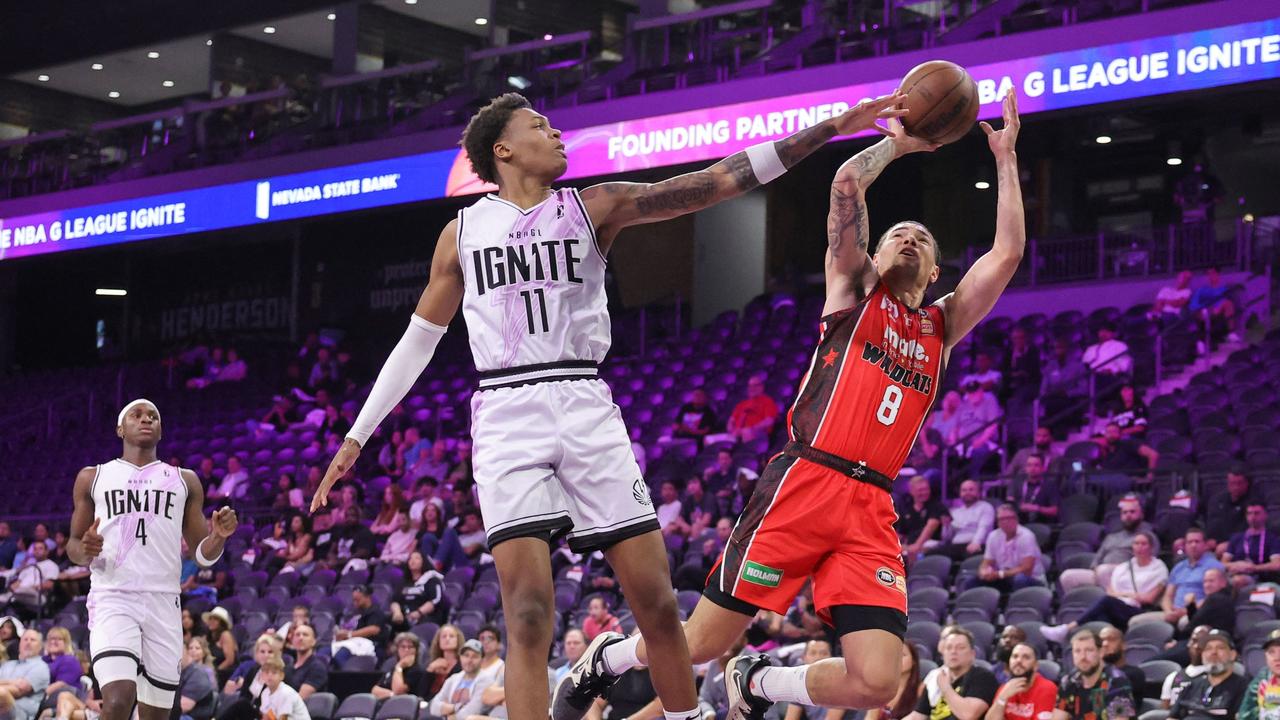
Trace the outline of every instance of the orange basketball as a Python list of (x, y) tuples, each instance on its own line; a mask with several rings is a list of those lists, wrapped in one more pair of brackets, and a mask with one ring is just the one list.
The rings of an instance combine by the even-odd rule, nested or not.
[(900, 86), (907, 96), (903, 104), (909, 111), (902, 119), (904, 129), (911, 135), (939, 144), (948, 144), (964, 136), (975, 123), (979, 109), (978, 93), (975, 81), (963, 67), (947, 61), (936, 60), (917, 65), (904, 78)]

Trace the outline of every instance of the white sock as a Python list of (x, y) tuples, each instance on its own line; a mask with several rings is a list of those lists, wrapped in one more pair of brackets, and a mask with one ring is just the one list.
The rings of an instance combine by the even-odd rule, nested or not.
[(637, 649), (642, 636), (637, 634), (629, 637), (622, 641), (607, 646), (602, 653), (602, 657), (606, 670), (613, 675), (619, 675), (633, 668), (643, 665), (637, 655)]
[(696, 706), (694, 709), (685, 711), (675, 712), (664, 710), (664, 714), (665, 720), (699, 720), (700, 716), (700, 709)]
[(814, 704), (806, 688), (806, 677), (809, 666), (804, 665), (796, 667), (765, 667), (753, 673), (749, 681), (749, 692), (760, 698), (773, 701), (787, 701), (809, 706)]

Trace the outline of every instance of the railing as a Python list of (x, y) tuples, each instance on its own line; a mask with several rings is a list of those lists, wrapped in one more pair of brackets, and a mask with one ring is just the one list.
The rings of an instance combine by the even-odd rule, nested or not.
[[(1182, 270), (1216, 268), (1252, 269), (1257, 265), (1253, 257), (1253, 223), (1236, 221), (1233, 228), (1224, 223), (1194, 223), (1112, 232), (1103, 231), (1089, 236), (1027, 240), (1026, 257), (1010, 285), (1032, 287), (1053, 283), (1147, 277), (1173, 274)], [(985, 250), (976, 246), (966, 248), (965, 267), (970, 267)]]

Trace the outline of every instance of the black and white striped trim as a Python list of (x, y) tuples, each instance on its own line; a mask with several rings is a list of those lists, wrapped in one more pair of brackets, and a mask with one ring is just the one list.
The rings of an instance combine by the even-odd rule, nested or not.
[(477, 389), (486, 390), (518, 386), (543, 382), (565, 380), (593, 379), (599, 377), (599, 370), (596, 363), (589, 361), (560, 361), (491, 371), (481, 372)]

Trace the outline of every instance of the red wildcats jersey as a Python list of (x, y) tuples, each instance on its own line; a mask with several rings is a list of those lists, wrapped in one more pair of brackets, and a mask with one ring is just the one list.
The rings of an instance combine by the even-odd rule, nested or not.
[(912, 447), (937, 394), (943, 370), (945, 316), (940, 306), (932, 305), (911, 311), (879, 282), (863, 303), (822, 318), (820, 341), (789, 417), (790, 437), (818, 449), (867, 466), (892, 479), (896, 477)]

